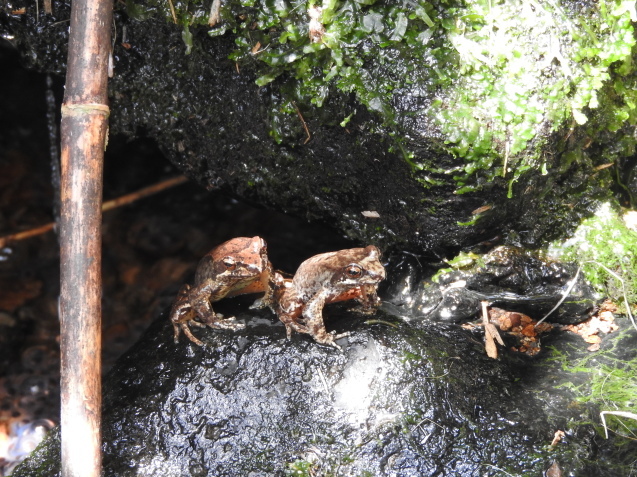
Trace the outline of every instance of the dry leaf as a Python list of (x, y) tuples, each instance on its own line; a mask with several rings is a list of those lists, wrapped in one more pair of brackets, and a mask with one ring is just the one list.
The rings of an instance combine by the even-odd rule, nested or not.
[(498, 356), (497, 347), (493, 339), (493, 338), (490, 334), (486, 333), (485, 336), (485, 349), (487, 354), (489, 358), (496, 359)]

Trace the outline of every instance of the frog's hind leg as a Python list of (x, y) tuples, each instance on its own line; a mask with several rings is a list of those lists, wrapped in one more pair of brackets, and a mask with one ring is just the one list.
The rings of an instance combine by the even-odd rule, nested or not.
[(295, 320), (291, 320), (287, 321), (281, 320), (285, 326), (286, 330), (286, 336), (288, 340), (291, 339), (292, 331), (295, 331), (299, 333), (310, 334), (310, 331), (308, 327), (302, 324)]
[(245, 328), (245, 324), (236, 321), (234, 316), (224, 318), (224, 315), (214, 312), (214, 311), (207, 301), (205, 305), (197, 310), (198, 314), (201, 311), (200, 317), (205, 324), (201, 324), (201, 326), (207, 326), (214, 329), (220, 329), (237, 330)]
[(292, 336), (292, 332), (295, 331), (301, 333), (310, 334), (308, 327), (298, 321), (300, 317), (296, 311), (289, 313), (281, 312), (280, 309), (278, 315), (279, 320), (283, 323), (286, 329), (286, 336), (289, 341)]
[(222, 314), (219, 314), (214, 311), (211, 305), (207, 288), (203, 286), (192, 290), (190, 297), (190, 303), (198, 319), (206, 325), (212, 328), (236, 330), (244, 328), (244, 324), (236, 322), (234, 317), (230, 317), (224, 318)]

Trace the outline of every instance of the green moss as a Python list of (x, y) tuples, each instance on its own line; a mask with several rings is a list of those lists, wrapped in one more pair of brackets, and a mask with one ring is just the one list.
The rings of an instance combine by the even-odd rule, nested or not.
[[(255, 58), (266, 65), (256, 84), (264, 85), (278, 78), (294, 78), (293, 97), (320, 107), (334, 88), (346, 93), (353, 92), (368, 109), (381, 115), (388, 135), (394, 139), (394, 148), (418, 171), (435, 172), (435, 165), (422, 162), (408, 150), (397, 125), (392, 100), (399, 91), (412, 88), (438, 97), (425, 114), (438, 123), (448, 151), (466, 160), (464, 168), (454, 173), (458, 194), (474, 190), (476, 176), (491, 180), (498, 174), (509, 179), (509, 196), (514, 182), (531, 167), (546, 171), (548, 160), (541, 155), (546, 130), (556, 130), (569, 120), (584, 125), (588, 120), (589, 111), (599, 107), (602, 88), (612, 80), (614, 102), (605, 102), (590, 129), (615, 131), (625, 122), (636, 123), (636, 93), (631, 82), (623, 79), (633, 72), (631, 52), (635, 42), (631, 20), (637, 19), (634, 3), (602, 1), (596, 11), (569, 14), (556, 1), (537, 4), (489, 1), (424, 3), (414, 8), (397, 7), (394, 2), (325, 0), (319, 18), (325, 30), (320, 41), (312, 44), (309, 37), (309, 12), (314, 6), (312, 2), (276, 8), (267, 2), (248, 2), (257, 9), (239, 28), (238, 50), (233, 57), (237, 61)], [(422, 174), (425, 187), (440, 184), (428, 174)], [(255, 53), (257, 42), (262, 47)]]
[[(569, 357), (570, 353), (564, 353), (550, 346), (551, 356), (547, 361), (559, 364), (563, 372), (573, 373), (573, 378), (558, 386), (569, 389), (574, 395), (577, 402), (583, 404), (591, 406), (595, 409), (594, 421), (599, 422), (598, 411), (619, 411), (637, 413), (637, 383), (635, 379), (637, 371), (637, 356), (632, 352), (632, 358), (627, 358), (626, 350), (618, 350), (614, 347), (603, 351), (594, 352), (577, 358)], [(637, 438), (637, 421), (630, 419), (619, 419), (612, 417), (606, 420), (609, 428), (618, 434), (633, 439)], [(634, 329), (626, 328), (619, 337), (630, 339), (630, 335), (634, 333)], [(597, 428), (600, 434), (604, 435), (603, 428), (597, 424)], [(622, 344), (622, 339), (617, 339), (616, 343)]]
[(420, 355), (419, 354), (404, 350), (403, 353), (404, 356), (401, 361), (402, 363), (411, 362), (419, 362), (424, 360), (424, 358)]
[[(414, 15), (408, 15), (404, 9), (389, 2), (325, 0), (320, 6), (319, 21), (324, 31), (317, 42), (312, 42), (309, 33), (311, 12), (317, 12), (318, 2), (300, 3), (291, 8), (277, 10), (268, 7), (268, 2), (251, 2), (250, 6), (256, 8), (246, 12), (244, 21), (236, 26), (238, 50), (231, 56), (236, 62), (258, 61), (261, 65), (261, 75), (256, 81), (260, 87), (278, 79), (283, 96), (274, 114), (297, 114), (280, 108), (295, 100), (298, 104), (320, 107), (330, 95), (336, 91), (355, 94), (360, 102), (383, 118), (386, 130), (380, 131), (394, 138), (393, 148), (415, 167), (412, 154), (404, 147), (394, 119), (394, 111), (390, 104), (395, 90), (406, 83), (421, 82), (422, 55), (426, 53), (422, 35), (432, 22), (425, 8), (416, 8)], [(378, 59), (387, 66), (395, 66), (395, 59), (400, 59), (400, 68), (386, 78), (376, 76), (363, 65)], [(344, 116), (336, 119), (344, 128), (354, 111), (344, 111)], [(284, 137), (275, 133), (280, 140)]]
[(436, 101), (437, 118), (450, 149), (455, 155), (466, 159), (465, 169), (454, 177), (459, 185), (458, 194), (474, 189), (473, 177), (478, 173), (487, 180), (493, 180), (499, 173), (509, 179), (509, 197), (512, 193), (512, 184), (531, 168), (546, 170), (546, 158), (541, 155), (548, 131), (556, 131), (569, 121), (582, 125), (586, 123), (591, 110), (600, 107), (600, 94), (609, 95), (602, 89), (612, 77), (615, 91), (613, 102), (604, 102), (608, 110), (596, 116), (589, 130), (593, 138), (602, 130), (616, 131), (626, 121), (636, 124), (635, 96), (634, 79), (623, 80), (633, 69), (631, 55), (635, 42), (632, 20), (637, 20), (634, 2), (601, 1), (597, 10), (571, 15), (556, 2), (529, 3), (476, 1), (459, 10), (456, 23), (450, 24), (442, 23), (451, 44), (457, 53), (457, 68), (447, 72), (452, 84), (444, 97)]
[[(567, 127), (582, 128), (593, 142), (605, 131), (616, 132), (625, 124), (637, 125), (637, 76), (632, 58), (636, 41), (632, 22), (637, 21), (634, 1), (601, 0), (572, 12), (558, 0), (538, 2), (483, 0), (446, 0), (397, 3), (389, 0), (237, 0), (221, 3), (221, 22), (208, 28), (209, 0), (174, 0), (177, 21), (183, 28), (187, 52), (192, 46), (191, 28), (202, 25), (212, 36), (234, 31), (237, 48), (230, 58), (241, 64), (256, 65), (259, 73), (256, 83), (259, 87), (277, 81), (270, 121), (271, 137), (278, 143), (295, 144), (304, 135), (296, 110), (308, 111), (321, 106), (332, 95), (351, 94), (382, 121), (372, 132), (390, 137), (391, 149), (404, 157), (423, 186), (432, 187), (453, 181), (457, 193), (466, 193), (501, 176), (508, 180), (510, 197), (515, 182), (530, 168), (546, 174), (552, 167), (563, 170), (551, 155), (545, 154), (547, 134)], [(431, 125), (430, 140), (443, 150), (465, 160), (461, 167), (450, 170), (441, 169), (435, 158), (420, 157), (410, 150), (410, 135), (405, 130), (405, 117), (396, 117), (396, 104), (406, 97), (422, 98), (423, 107), (408, 113), (420, 123)], [(172, 13), (166, 0), (149, 0), (148, 7), (140, 7), (129, 1), (128, 10), (133, 17), (144, 18), (152, 8), (172, 22)], [(598, 160), (608, 162), (635, 152), (635, 135), (627, 134)], [(341, 118), (331, 118), (344, 127), (355, 111), (345, 109)], [(570, 144), (567, 148), (584, 150), (585, 145)], [(311, 23), (315, 27), (314, 42), (310, 37)]]
[(297, 460), (288, 464), (285, 473), (288, 476), (309, 477), (313, 475), (313, 471), (314, 465), (310, 462), (303, 460)]
[[(564, 261), (573, 261), (582, 263), (582, 270), (589, 282), (604, 296), (610, 297), (621, 306), (624, 302), (624, 288), (627, 294), (626, 299), (631, 305), (634, 313), (637, 300), (637, 232), (629, 228), (614, 207), (607, 203), (601, 206), (594, 216), (583, 221), (571, 238), (564, 242), (554, 243), (549, 248), (550, 254), (559, 258)], [(611, 275), (599, 264), (609, 269), (624, 280), (624, 287), (621, 282)]]
[(440, 277), (455, 270), (469, 269), (475, 267), (480, 267), (484, 266), (483, 257), (472, 252), (467, 253), (465, 252), (460, 252), (457, 256), (452, 259), (447, 261), (449, 267), (440, 269), (432, 276), (431, 280), (436, 283), (438, 283)]
[(476, 214), (469, 220), (465, 222), (462, 222), (458, 221), (457, 224), (459, 226), (470, 226), (474, 225), (478, 222), (481, 217), (481, 215), (480, 214)]

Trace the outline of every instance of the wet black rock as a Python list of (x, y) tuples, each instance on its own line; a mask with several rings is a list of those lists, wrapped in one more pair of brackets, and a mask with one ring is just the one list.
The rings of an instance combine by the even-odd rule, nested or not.
[[(413, 326), (381, 311), (369, 321), (336, 305), (327, 308), (328, 328), (353, 331), (350, 337), (339, 340), (343, 351), (320, 345), (299, 334), (286, 341), (284, 328), (267, 313), (238, 317), (248, 321), (245, 331), (194, 330), (207, 345), (199, 347), (182, 337), (180, 344), (173, 343), (172, 327), (165, 316), (160, 317), (140, 340), (115, 366), (104, 383), (104, 476), (278, 476), (294, 469), (312, 469), (313, 475), (438, 476), (482, 476), (497, 468), (520, 475), (541, 475), (557, 455), (567, 469), (582, 469), (592, 433), (580, 438), (577, 445), (546, 452), (556, 427), (566, 422), (548, 414), (541, 401), (516, 384), (523, 372), (515, 360), (491, 360), (485, 356), (483, 346), (468, 332), (453, 325), (430, 323)], [(58, 439), (55, 435), (14, 473), (14, 477), (59, 476)]]
[(395, 265), (390, 281), (386, 286), (391, 297), (390, 305), (397, 314), (408, 314), (431, 320), (456, 323), (476, 318), (481, 311), (481, 301), (486, 301), (489, 305), (526, 314), (538, 321), (548, 314), (547, 321), (571, 325), (584, 321), (596, 311), (601, 298), (578, 270), (578, 266), (546, 258), (537, 252), (524, 251), (515, 247), (501, 246), (484, 255), (469, 254), (461, 255), (455, 260), (454, 269), (438, 275), (435, 283), (422, 280), (421, 267), (415, 266), (413, 258), (407, 257)]

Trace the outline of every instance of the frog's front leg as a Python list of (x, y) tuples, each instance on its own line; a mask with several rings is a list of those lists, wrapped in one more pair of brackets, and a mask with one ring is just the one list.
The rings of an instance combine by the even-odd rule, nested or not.
[(322, 312), (328, 298), (330, 294), (328, 290), (323, 290), (312, 297), (306, 304), (302, 314), (309, 334), (319, 343), (335, 347), (340, 350), (341, 348), (334, 340), (350, 335), (348, 333), (344, 333), (336, 335), (327, 332), (324, 323)]
[(243, 328), (244, 324), (236, 322), (234, 317), (229, 317), (224, 319), (223, 315), (216, 313), (212, 308), (211, 301), (216, 301), (224, 297), (218, 295), (218, 287), (215, 287), (212, 280), (206, 280), (202, 284), (192, 288), (189, 295), (190, 303), (192, 308), (201, 321), (211, 328), (228, 329), (235, 330)]
[[(191, 328), (190, 330), (189, 324), (191, 324), (200, 327), (205, 327), (205, 325), (194, 320), (186, 321), (179, 323), (179, 326), (184, 333), (191, 341), (199, 346), (203, 346), (203, 342), (195, 337), (192, 333)], [(178, 329), (176, 325), (172, 325), (175, 327), (175, 343), (178, 343), (178, 333), (179, 327)]]
[(174, 330), (174, 342), (178, 344), (180, 331), (183, 331), (186, 336), (194, 343), (200, 346), (204, 344), (193, 335), (189, 327), (190, 322), (191, 324), (201, 327), (206, 326), (194, 320), (195, 318), (195, 313), (192, 309), (189, 299), (191, 286), (187, 285), (183, 285), (180, 289), (173, 305), (171, 308), (170, 317)]
[(283, 279), (280, 274), (269, 270), (261, 276), (257, 286), (259, 290), (264, 290), (264, 295), (256, 300), (248, 309), (262, 309), (268, 307), (272, 312), (276, 313), (276, 307), (274, 295), (277, 287), (281, 287), (284, 280)]
[(373, 314), (376, 310), (382, 303), (380, 299), (377, 294), (376, 287), (369, 285), (364, 285), (360, 287), (360, 291), (359, 296), (354, 299), (360, 304), (351, 311), (353, 311), (364, 314)]

